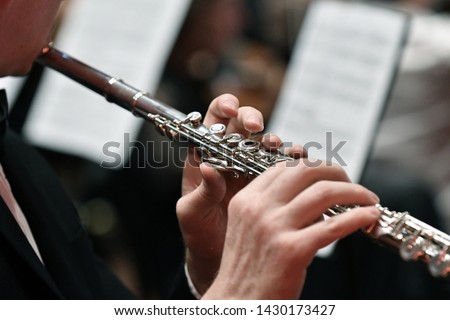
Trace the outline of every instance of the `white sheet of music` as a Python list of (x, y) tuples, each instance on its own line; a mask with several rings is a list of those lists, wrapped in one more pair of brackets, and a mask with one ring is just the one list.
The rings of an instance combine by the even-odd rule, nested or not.
[[(165, 63), (192, 0), (94, 0), (78, 0), (71, 3), (55, 42), (55, 47), (64, 51), (78, 59), (110, 75), (121, 79), (135, 87), (148, 92), (154, 92), (158, 84)], [(45, 75), (24, 128), (24, 133), (29, 140), (36, 145), (55, 150), (77, 155), (98, 162), (105, 159), (102, 149), (103, 145), (110, 141), (119, 142), (123, 148), (124, 133), (130, 133), (131, 140), (135, 138), (142, 122), (121, 108), (112, 105), (96, 94), (67, 78), (49, 70)], [(124, 154), (123, 150), (117, 149), (118, 153)]]
[(401, 13), (377, 7), (350, 2), (316, 1), (310, 7), (294, 49), (283, 89), (269, 125), (270, 131), (276, 133), (285, 141), (302, 144), (308, 147), (310, 158), (329, 160), (343, 165), (352, 181), (358, 182), (370, 151), (375, 133), (389, 93), (403, 47), (408, 24), (407, 17)]
[(17, 97), (25, 79), (24, 77), (17, 77), (7, 76), (9, 77), (4, 77), (0, 78), (0, 89), (6, 89), (9, 106), (10, 108)]

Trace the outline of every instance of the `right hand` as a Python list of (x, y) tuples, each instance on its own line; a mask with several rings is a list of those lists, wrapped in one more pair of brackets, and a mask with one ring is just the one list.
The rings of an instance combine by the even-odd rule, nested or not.
[[(372, 206), (380, 201), (376, 195), (362, 186), (351, 183), (341, 167), (324, 163), (314, 167), (308, 166), (303, 158), (294, 162), (280, 163), (265, 172), (234, 196), (228, 207), (228, 221), (224, 249), (220, 267), (217, 277), (203, 298), (208, 299), (297, 299), (303, 287), (307, 268), (318, 250), (338, 239), (376, 222), (380, 214), (378, 209)], [(358, 204), (362, 206), (330, 219), (321, 219), (324, 212), (335, 204), (346, 205)]]

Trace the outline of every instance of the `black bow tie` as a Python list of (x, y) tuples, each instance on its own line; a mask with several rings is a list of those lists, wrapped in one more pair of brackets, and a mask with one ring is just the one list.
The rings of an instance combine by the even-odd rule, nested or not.
[(5, 134), (7, 126), (8, 110), (8, 103), (7, 99), (6, 92), (3, 88), (0, 91), (0, 139)]

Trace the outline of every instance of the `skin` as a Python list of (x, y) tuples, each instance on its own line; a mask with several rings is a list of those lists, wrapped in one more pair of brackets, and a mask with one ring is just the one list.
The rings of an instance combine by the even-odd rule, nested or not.
[[(178, 217), (187, 249), (186, 259), (190, 276), (204, 299), (296, 299), (300, 295), (306, 274), (306, 270), (317, 250), (359, 229), (372, 224), (379, 218), (379, 211), (373, 205), (379, 202), (378, 197), (362, 186), (351, 183), (341, 167), (324, 163), (316, 167), (307, 166), (308, 162), (300, 159), (293, 163), (281, 163), (265, 172), (250, 183), (244, 178), (237, 180), (204, 164), (195, 167), (195, 161), (188, 159), (185, 169), (182, 187), (183, 197), (178, 201), (177, 208)], [(235, 96), (224, 95), (217, 98), (211, 103), (205, 121), (206, 126), (219, 122), (228, 125), (230, 132), (239, 132), (247, 135), (262, 130), (262, 117), (258, 110), (250, 108), (238, 108), (239, 102)], [(344, 205), (357, 203), (364, 206), (323, 222), (322, 213), (337, 203)], [(291, 153), (298, 156), (306, 155), (299, 146), (291, 148)], [(270, 146), (280, 145), (281, 141), (275, 136), (271, 136)]]
[(3, 0), (0, 3), (0, 76), (17, 75), (23, 75), (29, 71), (34, 60), (41, 50), (49, 41), (49, 37), (55, 19), (62, 0), (35, 0), (31, 1)]
[[(177, 204), (177, 213), (187, 249), (186, 259), (190, 275), (196, 287), (205, 299), (296, 299), (301, 292), (309, 263), (317, 250), (337, 239), (375, 222), (379, 216), (379, 212), (372, 205), (378, 202), (378, 198), (370, 191), (360, 186), (350, 183), (342, 168), (325, 164), (314, 168), (308, 167), (300, 158), (294, 165), (278, 164), (250, 182), (243, 178), (237, 180), (206, 165), (200, 165), (191, 154), (186, 163), (182, 184), (183, 196)], [(47, 43), (61, 0), (2, 0), (0, 4), (0, 76), (21, 75), (29, 71), (33, 61)], [(218, 122), (227, 125), (229, 132), (239, 132), (247, 136), (263, 129), (262, 114), (254, 108), (242, 107), (236, 97), (226, 94), (213, 100), (203, 123), (208, 126)], [(322, 212), (336, 203), (368, 205), (322, 222)], [(271, 146), (279, 146), (282, 142), (275, 136), (262, 138), (264, 143)], [(297, 145), (289, 151), (298, 158), (306, 154)]]

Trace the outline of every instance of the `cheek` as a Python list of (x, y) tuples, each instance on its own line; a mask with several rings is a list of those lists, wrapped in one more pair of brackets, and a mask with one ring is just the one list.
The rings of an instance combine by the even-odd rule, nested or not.
[[(9, 74), (18, 75), (28, 72), (34, 60), (40, 52), (41, 48), (47, 44), (49, 37), (59, 6), (59, 1), (46, 1), (46, 6), (44, 11), (44, 2), (38, 0), (34, 3), (30, 3), (26, 8), (18, 6), (8, 14), (7, 19), (4, 15), (0, 24), (6, 27), (0, 36), (0, 44), (3, 49), (0, 55), (2, 59), (1, 65), (2, 69), (2, 73), (8, 72)], [(41, 6), (37, 9), (32, 6), (38, 6), (38, 2)]]
[(29, 24), (23, 27), (22, 33), (23, 39), (28, 39), (27, 43), (30, 47), (33, 46), (39, 50), (47, 43), (57, 14), (57, 8), (50, 9), (49, 7), (48, 11), (45, 11), (45, 14), (39, 14), (33, 17)]

